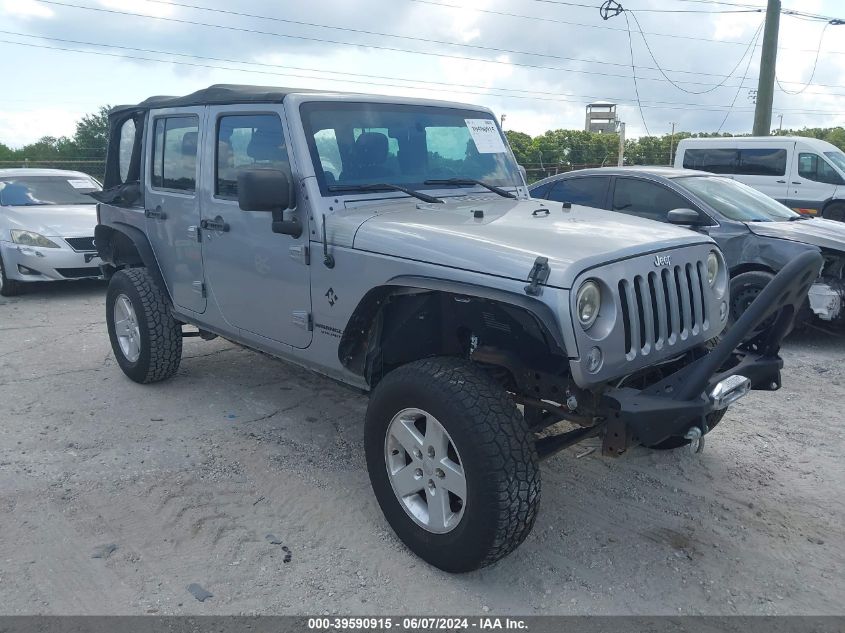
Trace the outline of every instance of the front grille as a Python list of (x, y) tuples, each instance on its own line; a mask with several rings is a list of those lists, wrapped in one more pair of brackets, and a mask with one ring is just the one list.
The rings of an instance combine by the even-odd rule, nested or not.
[(75, 278), (98, 277), (102, 274), (99, 267), (82, 267), (78, 268), (57, 268), (56, 271), (65, 278)]
[(66, 242), (70, 245), (72, 249), (78, 252), (94, 252), (97, 250), (94, 242), (95, 237), (73, 237), (69, 238), (64, 238)]
[(638, 356), (644, 356), (695, 336), (709, 328), (708, 302), (705, 295), (706, 269), (704, 261), (698, 261), (678, 265), (620, 280), (618, 285), (625, 339), (625, 349), (627, 360), (632, 360)]

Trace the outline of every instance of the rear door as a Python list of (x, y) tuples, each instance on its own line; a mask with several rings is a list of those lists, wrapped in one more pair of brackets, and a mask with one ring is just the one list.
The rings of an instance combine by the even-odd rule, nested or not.
[(201, 142), (205, 107), (154, 110), (150, 116), (147, 149), (146, 191), (145, 200), (146, 231), (175, 305), (181, 309), (201, 313), (205, 311), (206, 300), (203, 290), (203, 267), (201, 247), (198, 241), (197, 230), (200, 218), (197, 184), (201, 161), (198, 151)]
[(247, 332), (298, 348), (306, 348), (313, 338), (310, 323), (311, 301), (307, 248), (309, 234), (306, 214), (300, 211), (299, 216), (305, 227), (299, 238), (271, 232), (272, 218), (269, 212), (241, 211), (238, 202), (238, 174), (245, 169), (274, 169), (287, 171), (296, 190), (282, 105), (256, 104), (250, 105), (208, 107), (208, 137), (204, 145), (204, 157), (202, 211), (203, 220), (226, 226), (225, 230), (202, 230), (202, 249), (209, 295), (229, 324)]

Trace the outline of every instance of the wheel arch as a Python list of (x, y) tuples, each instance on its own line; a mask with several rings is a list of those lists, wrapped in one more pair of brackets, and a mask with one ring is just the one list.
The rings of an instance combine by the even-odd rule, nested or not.
[(774, 268), (765, 264), (754, 262), (745, 262), (736, 266), (730, 270), (730, 274), (731, 278), (744, 273), (751, 272), (763, 272), (772, 274), (776, 274), (777, 272)]
[(95, 243), (99, 255), (104, 263), (104, 272), (108, 278), (117, 270), (124, 268), (146, 267), (152, 277), (169, 299), (172, 299), (148, 238), (139, 228), (123, 223), (116, 223), (112, 225), (98, 224), (95, 229)]
[(363, 377), (372, 388), (390, 370), (408, 362), (432, 356), (462, 356), (473, 350), (473, 335), (478, 345), (483, 344), (517, 357), (528, 357), (546, 354), (546, 364), (568, 365), (567, 347), (551, 309), (545, 304), (532, 298), (497, 289), (457, 282), (410, 276), (394, 278), (387, 284), (371, 289), (359, 302), (344, 329), (338, 349), (339, 360), (349, 370)]

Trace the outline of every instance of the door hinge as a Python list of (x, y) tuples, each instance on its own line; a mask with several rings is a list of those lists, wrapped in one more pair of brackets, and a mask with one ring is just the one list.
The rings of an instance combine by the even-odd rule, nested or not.
[(187, 227), (187, 231), (189, 238), (197, 242), (202, 242), (202, 233), (196, 225), (192, 225)]
[(293, 324), (308, 331), (313, 331), (313, 318), (311, 313), (306, 311), (294, 311), (292, 314), (292, 320)]
[(206, 298), (207, 295), (206, 290), (206, 286), (204, 282), (200, 281), (193, 281), (192, 284), (192, 289), (199, 294), (201, 297)]
[(304, 245), (294, 246), (289, 248), (289, 253), (290, 257), (306, 265), (310, 265), (310, 251), (309, 247)]

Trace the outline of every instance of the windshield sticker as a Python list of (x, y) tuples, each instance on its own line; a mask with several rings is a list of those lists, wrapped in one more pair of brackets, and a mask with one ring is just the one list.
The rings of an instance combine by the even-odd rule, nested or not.
[(67, 181), (74, 189), (96, 189), (94, 183), (89, 180), (79, 179), (71, 179)]
[(505, 153), (506, 149), (505, 145), (494, 121), (483, 119), (464, 119), (479, 153), (483, 154), (498, 153)]

